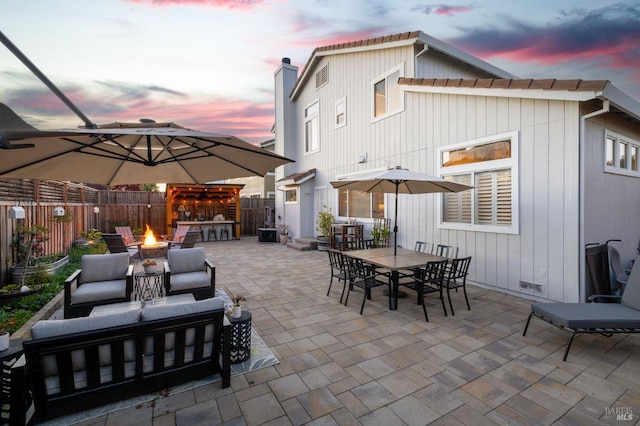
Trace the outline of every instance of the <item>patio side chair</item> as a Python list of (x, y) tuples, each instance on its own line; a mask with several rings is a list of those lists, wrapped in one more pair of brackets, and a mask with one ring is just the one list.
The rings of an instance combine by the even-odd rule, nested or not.
[(409, 288), (417, 292), (417, 303), (422, 306), (426, 322), (429, 322), (426, 306), (424, 298), (427, 294), (434, 293), (438, 293), (443, 309), (445, 317), (447, 314), (443, 293), (443, 287), (448, 260), (437, 261), (429, 262), (423, 267), (415, 270), (413, 277), (405, 277), (400, 280), (399, 285)]
[(453, 259), (447, 269), (447, 274), (444, 281), (444, 287), (446, 288), (447, 296), (452, 315), (455, 315), (451, 299), (450, 290), (454, 288), (457, 293), (458, 288), (462, 288), (468, 310), (470, 310), (470, 306), (466, 290), (466, 279), (471, 260), (471, 255), (470, 257)]
[[(347, 287), (347, 292), (344, 304), (347, 306), (348, 300), (352, 287), (358, 287), (363, 289), (364, 293), (360, 313), (362, 315), (365, 303), (367, 299), (371, 299), (371, 289), (380, 286), (386, 286), (389, 292), (391, 291), (391, 286), (389, 277), (383, 274), (377, 273), (374, 267), (366, 264), (360, 259), (347, 256), (344, 256), (348, 268), (350, 281)], [(384, 279), (379, 278), (384, 277)]]

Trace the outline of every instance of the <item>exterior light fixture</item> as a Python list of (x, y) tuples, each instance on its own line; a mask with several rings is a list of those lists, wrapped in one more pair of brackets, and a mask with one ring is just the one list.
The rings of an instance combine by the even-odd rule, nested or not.
[(24, 219), (25, 217), (25, 211), (23, 207), (19, 206), (12, 206), (8, 211), (8, 217), (12, 219)]
[(93, 213), (97, 214), (100, 213), (100, 208), (98, 206), (94, 206), (93, 209)]
[(54, 216), (59, 217), (64, 216), (65, 214), (65, 210), (64, 208), (59, 206), (59, 207), (54, 208), (53, 213)]

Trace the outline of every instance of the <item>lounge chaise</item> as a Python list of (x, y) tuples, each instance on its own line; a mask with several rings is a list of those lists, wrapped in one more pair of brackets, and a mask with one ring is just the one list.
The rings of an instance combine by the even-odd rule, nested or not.
[[(534, 316), (570, 333), (570, 338), (562, 360), (566, 361), (574, 337), (579, 334), (599, 334), (609, 337), (615, 333), (640, 333), (640, 256), (634, 263), (626, 288), (622, 296), (600, 296), (610, 299), (617, 299), (621, 303), (535, 303), (531, 305), (531, 312), (528, 318), (523, 334), (525, 336), (532, 317)], [(599, 297), (592, 297), (592, 299), (599, 299)]]

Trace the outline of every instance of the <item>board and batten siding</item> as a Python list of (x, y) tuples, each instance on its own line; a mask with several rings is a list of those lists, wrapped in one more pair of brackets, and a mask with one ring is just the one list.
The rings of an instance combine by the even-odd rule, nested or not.
[(639, 254), (635, 248), (639, 247), (640, 229), (638, 222), (640, 215), (640, 176), (629, 176), (605, 172), (605, 131), (611, 131), (628, 138), (636, 143), (640, 142), (640, 132), (638, 128), (618, 118), (612, 114), (604, 114), (589, 119), (585, 124), (585, 135), (584, 140), (585, 158), (584, 235), (585, 243), (603, 243), (614, 238), (623, 240), (612, 244), (619, 250), (624, 267), (630, 268), (631, 262)]

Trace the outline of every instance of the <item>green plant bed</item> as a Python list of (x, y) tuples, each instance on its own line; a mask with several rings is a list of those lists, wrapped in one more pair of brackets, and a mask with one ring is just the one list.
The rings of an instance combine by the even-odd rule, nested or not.
[[(63, 291), (64, 286), (64, 282), (68, 276), (80, 267), (80, 260), (83, 254), (99, 254), (105, 251), (104, 242), (103, 244), (92, 247), (75, 247), (70, 250), (68, 256), (69, 260), (58, 273), (53, 275), (43, 274), (34, 274), (24, 284), (34, 290), (31, 294), (9, 300), (0, 307), (0, 328), (5, 324), (9, 324), (7, 330), (12, 334), (19, 329), (32, 317), (37, 313), (54, 298)], [(8, 294), (15, 293), (17, 286), (5, 286), (0, 290), (0, 294)]]

